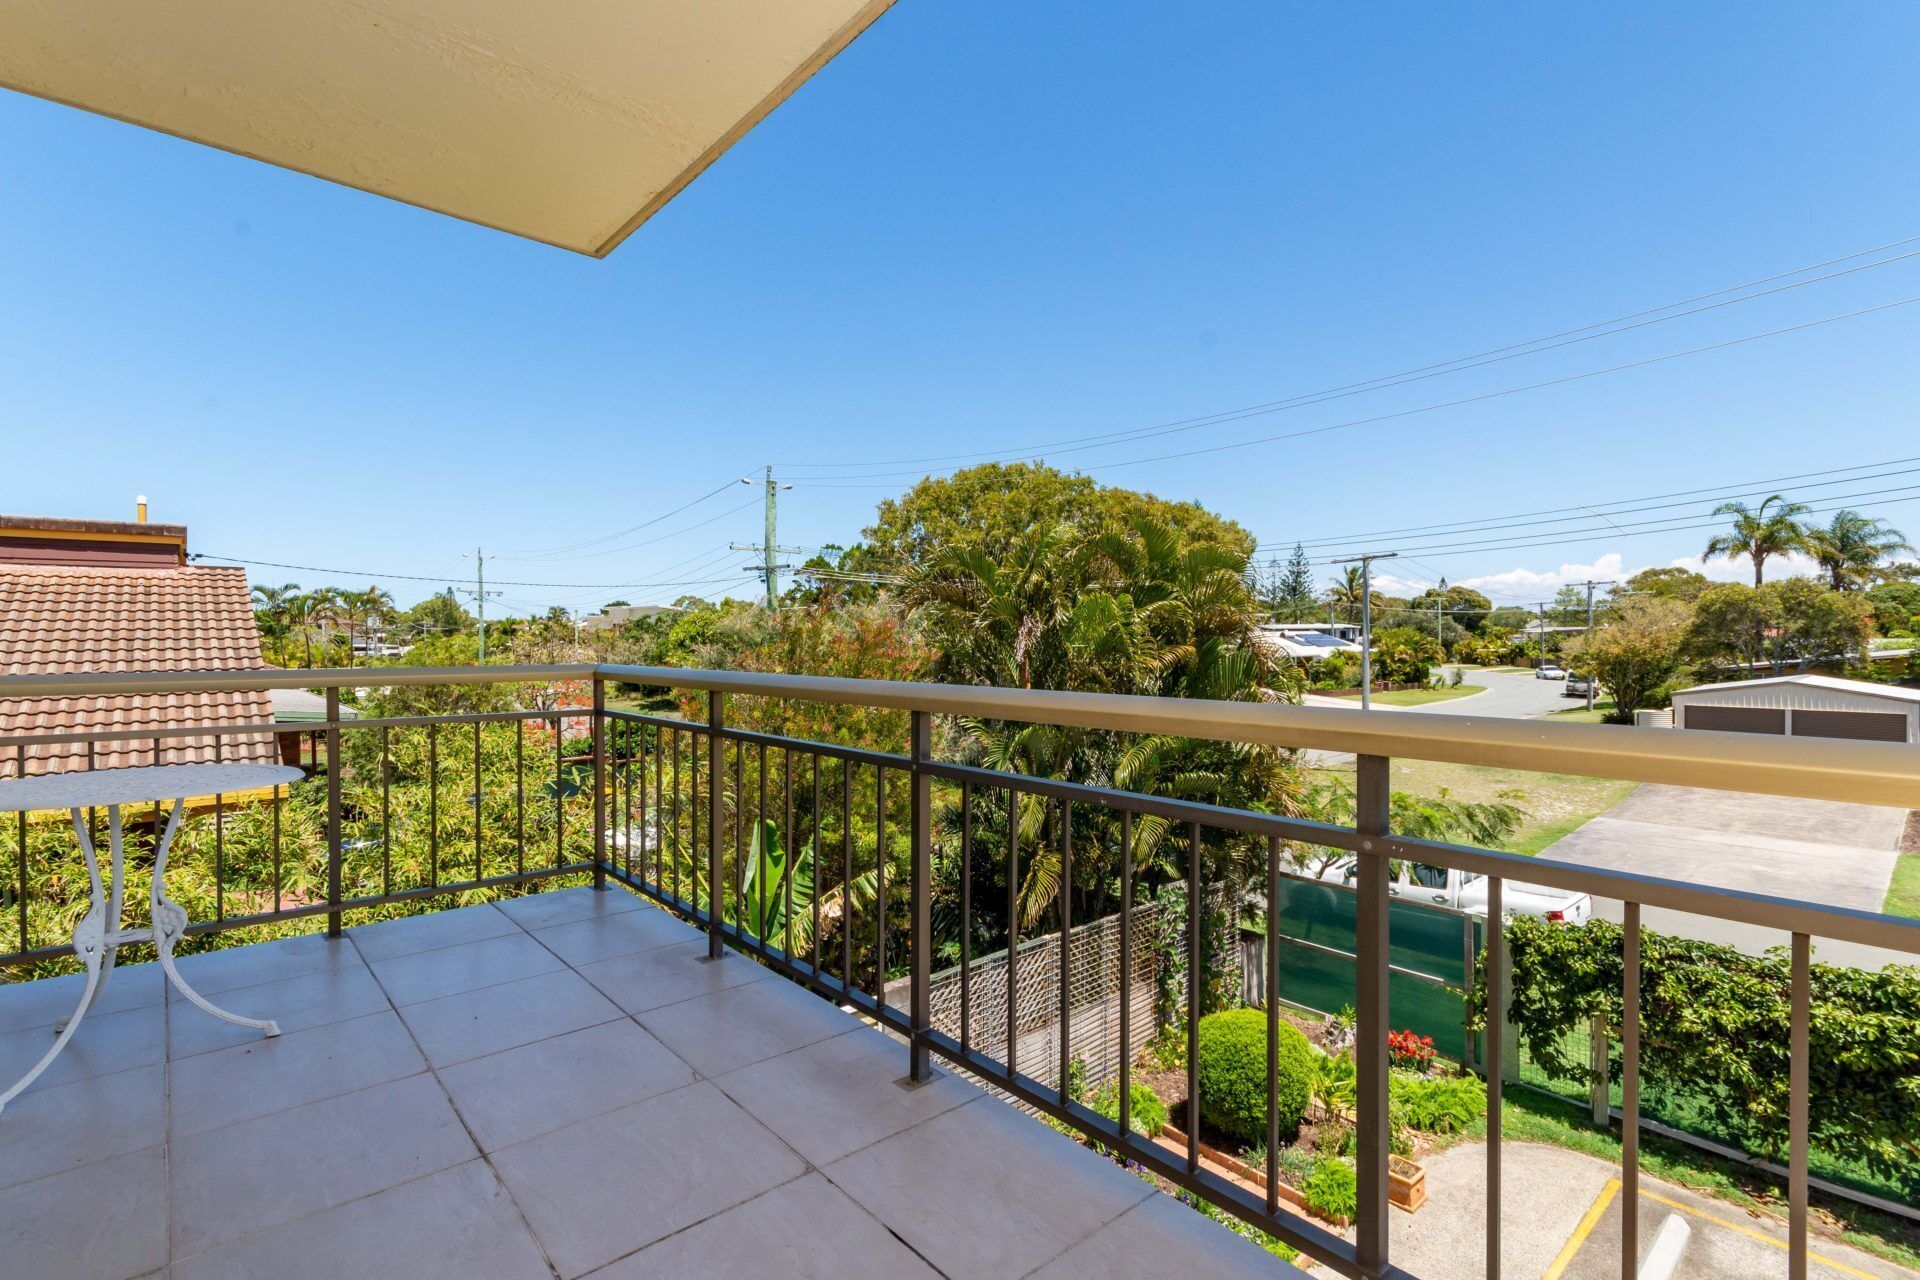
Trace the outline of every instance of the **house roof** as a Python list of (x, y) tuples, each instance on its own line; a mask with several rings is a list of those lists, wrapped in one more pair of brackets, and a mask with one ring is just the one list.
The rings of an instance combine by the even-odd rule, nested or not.
[(1862, 696), (1867, 696), (1906, 702), (1920, 702), (1920, 690), (1815, 674), (1796, 674), (1784, 676), (1697, 686), (1675, 691), (1672, 697), (1681, 698), (1718, 691), (1743, 690), (1759, 687), (1797, 685)]
[(579, 252), (603, 256), (659, 209), (886, 11), (893, 0), (569, 0), (565, 5), (473, 3), (464, 0), (318, 0), (271, 4), (250, 0), (40, 0), (0, 6), (0, 85)]
[[(130, 568), (0, 564), (0, 674), (41, 674), (141, 670), (263, 669), (264, 665), (243, 568), (193, 565), (164, 568)], [(267, 723), (275, 719), (269, 694), (257, 691), (56, 698), (0, 698), (0, 737), (96, 731), (173, 729), (213, 724)], [(161, 739), (157, 763), (273, 761), (278, 755), (270, 736), (227, 737), (218, 748), (208, 735)], [(28, 774), (62, 772), (87, 767), (87, 743), (39, 743), (0, 747), (0, 770), (11, 775), (22, 761)], [(156, 763), (154, 741), (97, 743), (92, 762), (102, 768)]]

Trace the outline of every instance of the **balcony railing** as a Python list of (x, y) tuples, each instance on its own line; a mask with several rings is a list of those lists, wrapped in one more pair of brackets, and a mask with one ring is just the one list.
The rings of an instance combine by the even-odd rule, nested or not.
[[(187, 904), (197, 933), (276, 926), (322, 915), (334, 934), (347, 916), (567, 875), (622, 883), (704, 928), (713, 954), (728, 944), (901, 1035), (916, 1080), (942, 1058), (1350, 1277), (1401, 1275), (1389, 1258), (1389, 862), (1410, 861), (1486, 876), (1494, 921), (1509, 880), (1623, 902), (1622, 1137), (1623, 1276), (1636, 1274), (1639, 1151), (1641, 911), (1656, 908), (1783, 931), (1791, 938), (1789, 1274), (1806, 1274), (1812, 941), (1829, 938), (1920, 956), (1920, 922), (1409, 837), (1390, 830), (1390, 763), (1405, 758), (1920, 808), (1920, 755), (1908, 746), (1260, 705), (607, 665), (0, 677), (0, 698), (320, 686), (329, 696), (325, 723), (0, 737), (0, 776), (24, 770), (33, 744), (146, 742), (157, 761), (180, 735), (258, 746), (289, 734), (315, 735), (316, 776), (268, 807), (215, 797), (196, 818), (199, 843), (180, 847), (209, 871), (210, 891)], [(1193, 1122), (1182, 1153), (1138, 1136), (1129, 1125), (1132, 1061), (1159, 1028), (1134, 1025), (1141, 835), (1150, 826), (1189, 889), (1204, 887), (1218, 855), (1234, 849), (1264, 853), (1269, 902), (1280, 898), (1283, 848), (1309, 846), (1357, 855), (1355, 922), (1358, 1213), (1352, 1241), (1281, 1203), (1274, 1052), (1279, 1003), (1268, 999), (1266, 1194), (1261, 1196), (1207, 1168)], [(1352, 753), (1357, 758), (1355, 824), (1340, 826), (1004, 772), (934, 758), (934, 719), (941, 715)], [(1072, 894), (1059, 895), (1045, 946), (1056, 949), (1058, 1045), (1033, 1067), (1018, 1015), (1020, 968), (1038, 953), (1021, 936), (1020, 869), (1042, 859), (1059, 884), (1073, 885), (1075, 861), (1117, 854), (1118, 906), (1105, 920), (1074, 920)], [(1075, 930), (1117, 929), (1117, 1122), (1073, 1097)], [(0, 963), (41, 965), (73, 952), (57, 936), (76, 911), (72, 885), (35, 883), (35, 872), (58, 858), (59, 828), (18, 818), (7, 888), (14, 939)], [(380, 719), (342, 718), (340, 688), (520, 684), (576, 681), (591, 705)], [(738, 697), (851, 705), (904, 713), (904, 751), (883, 752), (751, 731), (729, 720)], [(1186, 1042), (1188, 1099), (1196, 1099), (1207, 893), (1189, 890), (1182, 901), (1185, 982), (1173, 1023)], [(1501, 1276), (1502, 1036), (1487, 1035), (1477, 1058), (1488, 1087), (1486, 1275)], [(704, 720), (610, 709), (605, 695), (614, 683), (707, 694)], [(1005, 991), (983, 992), (975, 977), (978, 917), (1005, 909), (1005, 948), (985, 968)], [(1478, 963), (1492, 1009), (1504, 1005), (1505, 935), (1491, 928)], [(958, 1019), (935, 1019), (932, 1008), (936, 952), (958, 969)], [(975, 902), (976, 869), (988, 862), (1003, 873), (1004, 903)], [(1279, 989), (1281, 950), (1268, 912), (1263, 990)], [(958, 901), (934, 902), (934, 860), (958, 868)], [(888, 996), (888, 977), (905, 963), (905, 1008)]]

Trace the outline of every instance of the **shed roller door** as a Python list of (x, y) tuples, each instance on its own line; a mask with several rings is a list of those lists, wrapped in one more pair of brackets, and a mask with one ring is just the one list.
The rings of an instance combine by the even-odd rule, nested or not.
[(1794, 736), (1805, 736), (1895, 742), (1908, 742), (1908, 719), (1906, 715), (1894, 713), (1832, 710), (1796, 710), (1793, 719)]
[(1783, 709), (1716, 705), (1690, 705), (1685, 708), (1684, 727), (1688, 729), (1767, 734), (1785, 734), (1786, 715)]

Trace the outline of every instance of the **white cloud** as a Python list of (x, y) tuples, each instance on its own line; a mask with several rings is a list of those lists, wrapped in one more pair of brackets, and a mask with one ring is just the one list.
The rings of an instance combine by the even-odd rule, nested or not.
[[(1529, 605), (1551, 599), (1562, 586), (1593, 582), (1623, 582), (1643, 570), (1655, 567), (1675, 567), (1697, 572), (1716, 582), (1751, 583), (1752, 571), (1750, 560), (1721, 557), (1709, 561), (1700, 556), (1677, 557), (1661, 565), (1637, 563), (1631, 568), (1623, 554), (1610, 552), (1597, 557), (1593, 563), (1563, 563), (1556, 568), (1544, 570), (1521, 566), (1496, 573), (1449, 580), (1455, 585), (1467, 586), (1490, 597), (1496, 605), (1516, 604)], [(1765, 575), (1769, 581), (1790, 577), (1821, 577), (1823, 572), (1815, 561), (1798, 553), (1768, 558)], [(1406, 597), (1420, 595), (1435, 584), (1431, 579), (1406, 577), (1376, 569), (1372, 577), (1375, 590), (1384, 594)]]
[[(1683, 568), (1701, 573), (1713, 581), (1750, 584), (1752, 580), (1752, 563), (1745, 557), (1733, 559), (1722, 557), (1709, 561), (1698, 555), (1671, 559), (1667, 567)], [(1768, 558), (1765, 568), (1767, 580), (1791, 577), (1820, 577), (1824, 572), (1813, 558), (1797, 553)]]

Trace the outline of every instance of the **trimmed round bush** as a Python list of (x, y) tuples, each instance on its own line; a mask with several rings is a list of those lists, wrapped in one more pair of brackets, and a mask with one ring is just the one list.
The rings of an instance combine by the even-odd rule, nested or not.
[[(1201, 1117), (1216, 1128), (1252, 1144), (1264, 1141), (1267, 1134), (1266, 1079), (1266, 1014), (1258, 1009), (1246, 1008), (1217, 1012), (1201, 1019), (1199, 1026), (1198, 1088)], [(1296, 1135), (1309, 1098), (1314, 1073), (1311, 1048), (1303, 1034), (1283, 1019), (1278, 1027), (1275, 1110), (1281, 1139), (1288, 1142)]]

